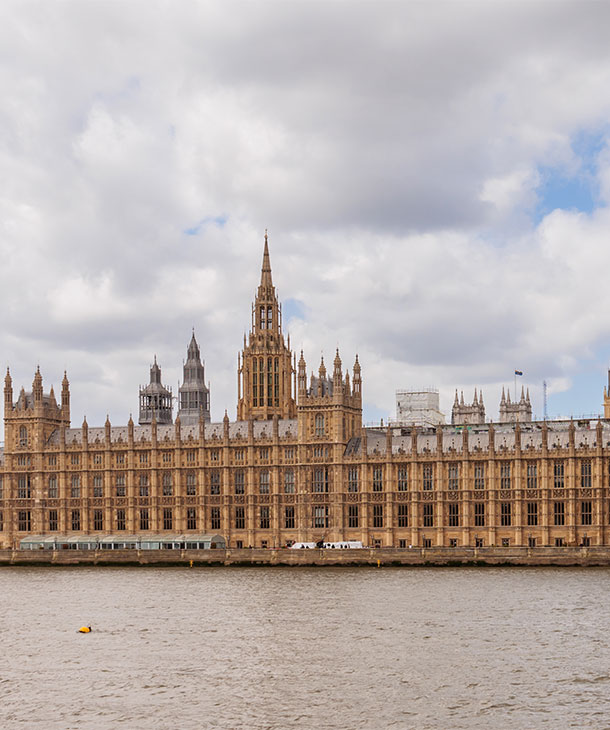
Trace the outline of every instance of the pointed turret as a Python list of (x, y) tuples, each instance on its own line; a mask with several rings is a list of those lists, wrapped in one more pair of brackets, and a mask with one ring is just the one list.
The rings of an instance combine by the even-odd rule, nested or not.
[(321, 358), (321, 362), (319, 368), (319, 378), (321, 379), (325, 379), (327, 374), (327, 373), (324, 361), (323, 356)]
[(154, 356), (154, 362), (151, 368), (150, 373), (150, 380), (151, 384), (156, 383), (161, 384), (161, 371), (157, 363), (156, 354)]
[(32, 389), (34, 401), (35, 404), (42, 404), (43, 396), (43, 391), (42, 378), (39, 367), (37, 367), (32, 386)]
[(333, 386), (334, 394), (341, 390), (343, 378), (342, 373), (342, 362), (340, 357), (338, 348), (337, 348), (335, 357), (333, 365), (334, 365), (333, 376)]
[(70, 397), (69, 382), (67, 377), (67, 373), (68, 372), (64, 371), (64, 376), (62, 382), (61, 405), (61, 414), (63, 422), (69, 427), (70, 423)]
[(361, 367), (359, 363), (358, 355), (356, 353), (355, 362), (353, 368), (353, 391), (354, 395), (361, 396)]
[(305, 395), (307, 388), (306, 362), (303, 354), (303, 350), (301, 350), (300, 357), (298, 364), (298, 387), (299, 397), (301, 398)]
[(192, 336), (187, 349), (187, 358), (183, 368), (183, 383), (179, 388), (179, 400), (180, 406), (178, 415), (184, 425), (197, 425), (202, 413), (205, 422), (210, 422), (210, 397), (209, 390), (205, 383), (205, 375), (204, 366), (201, 360), (200, 351), (193, 328)]
[(12, 410), (13, 402), (13, 397), (12, 380), (9, 369), (7, 366), (7, 371), (4, 382), (4, 402), (5, 406), (4, 410), (6, 416), (9, 410)]

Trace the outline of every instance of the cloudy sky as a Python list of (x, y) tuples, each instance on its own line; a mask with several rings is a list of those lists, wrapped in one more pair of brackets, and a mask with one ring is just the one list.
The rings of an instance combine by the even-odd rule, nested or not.
[(362, 364), (366, 422), (395, 414), (395, 390), (438, 386), (443, 410), (449, 415), (455, 389), (483, 388), (488, 416), (495, 417), (502, 384), (512, 387), (514, 369), (522, 369), (537, 414), (542, 415), (542, 381), (549, 383), (549, 416), (599, 412), (610, 359), (610, 52), (610, 4), (599, 2), (153, 2), (37, 2), (5, 0), (0, 9), (0, 365), (10, 366), (15, 388), (29, 387), (39, 363), (46, 388), (59, 385), (65, 368), (71, 381), (73, 424), (99, 425), (107, 414), (118, 425), (137, 412), (138, 385), (146, 383), (155, 353), (167, 384), (176, 390), (192, 327), (199, 340), (211, 385), (212, 419), (235, 415), (237, 354), (250, 321), (250, 306), (259, 280), (264, 231), (268, 227), (273, 273), (293, 347), (304, 352), (310, 371), (339, 347), (344, 363), (352, 366), (356, 351)]

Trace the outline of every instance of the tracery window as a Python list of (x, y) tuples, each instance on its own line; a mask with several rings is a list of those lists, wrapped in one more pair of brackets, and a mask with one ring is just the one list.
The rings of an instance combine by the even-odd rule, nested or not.
[(527, 462), (527, 489), (534, 489), (538, 487), (537, 478), (537, 466), (536, 462)]
[(453, 463), (448, 465), (448, 490), (457, 490), (459, 487), (459, 464)]
[(287, 469), (284, 473), (284, 493), (291, 494), (295, 492), (295, 475), (293, 469)]
[(554, 461), (554, 488), (564, 488), (564, 461)]
[(565, 503), (563, 502), (556, 501), (553, 506), (554, 518), (554, 526), (565, 526)]
[(591, 459), (583, 459), (581, 462), (581, 488), (590, 488), (592, 483), (592, 472)]
[(398, 504), (398, 513), (397, 517), (398, 527), (408, 527), (408, 504)]
[(500, 483), (501, 489), (511, 489), (511, 466), (510, 462), (506, 461), (502, 461), (500, 464)]
[(162, 490), (163, 496), (172, 496), (173, 492), (172, 476), (171, 472), (165, 471), (167, 472), (163, 472), (162, 479)]
[(428, 491), (433, 489), (433, 464), (423, 464), (423, 490)]
[(325, 420), (324, 415), (318, 413), (315, 417), (315, 434), (317, 437), (321, 437), (325, 435)]
[(375, 504), (377, 505), (373, 505), (373, 528), (379, 528), (383, 527), (383, 505)]
[(397, 487), (398, 491), (407, 491), (408, 487), (408, 469), (406, 466), (398, 467), (397, 480)]
[(210, 495), (220, 495), (220, 472), (217, 470), (212, 470), (210, 473)]
[(348, 510), (348, 528), (359, 528), (359, 505), (349, 505)]
[(243, 495), (245, 492), (245, 478), (244, 471), (240, 469), (234, 472), (234, 490), (236, 495)]
[(373, 481), (372, 486), (374, 492), (378, 492), (382, 491), (383, 487), (383, 467), (379, 466), (373, 467)]
[(448, 504), (448, 526), (453, 527), (459, 527), (459, 503), (453, 502)]
[(260, 529), (270, 529), (270, 506), (260, 506)]
[(474, 522), (475, 526), (485, 526), (485, 503), (481, 502), (482, 503), (474, 503)]
[(322, 493), (328, 492), (328, 467), (318, 467), (313, 469), (313, 492)]
[(538, 504), (535, 502), (527, 502), (527, 526), (538, 526)]
[(314, 506), (314, 528), (327, 528), (329, 525), (329, 510), (328, 506)]
[(485, 464), (479, 463), (474, 465), (474, 489), (485, 489)]

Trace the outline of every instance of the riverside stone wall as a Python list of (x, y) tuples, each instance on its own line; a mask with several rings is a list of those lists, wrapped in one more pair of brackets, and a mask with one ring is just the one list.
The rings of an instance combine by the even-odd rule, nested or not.
[(524, 566), (610, 566), (610, 547), (570, 548), (496, 548), (476, 548), (344, 549), (282, 549), (172, 550), (37, 550), (0, 550), (0, 566), (21, 565), (25, 566), (40, 565), (58, 566), (99, 565), (183, 566), (188, 567), (215, 566), (400, 566), (520, 565)]

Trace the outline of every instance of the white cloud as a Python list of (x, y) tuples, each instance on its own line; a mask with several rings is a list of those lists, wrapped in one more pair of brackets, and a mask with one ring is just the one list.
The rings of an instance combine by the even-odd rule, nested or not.
[[(250, 303), (257, 285), (264, 227), (269, 227), (274, 278), (281, 297), (302, 301), (306, 317), (291, 320), (293, 347), (304, 346), (309, 368), (317, 368), (321, 350), (330, 361), (338, 344), (346, 366), (359, 352), (370, 412), (393, 412), (393, 391), (399, 387), (439, 385), (448, 411), (454, 388), (483, 386), (489, 414), (495, 413), (499, 389), (522, 366), (538, 399), (543, 376), (558, 393), (607, 340), (608, 210), (600, 208), (590, 215), (555, 210), (536, 227), (531, 219), (541, 167), (552, 166), (577, 175), (581, 165), (570, 143), (580, 131), (608, 134), (610, 54), (606, 36), (610, 10), (605, 4), (560, 3), (377, 3), (344, 4), (208, 2), (176, 5), (141, 3), (7, 3), (0, 30), (0, 164), (4, 173), (0, 185), (0, 351), (19, 384), (28, 384), (39, 361), (47, 382), (58, 383), (65, 366), (72, 379), (75, 423), (85, 411), (93, 424), (109, 413), (119, 422), (137, 407), (137, 391), (156, 352), (166, 381), (175, 386), (193, 325), (207, 362), (214, 417), (235, 413), (235, 357), (250, 322)], [(610, 165), (606, 146), (597, 159), (601, 201), (610, 202)], [(597, 404), (574, 404), (574, 411), (594, 410)]]

